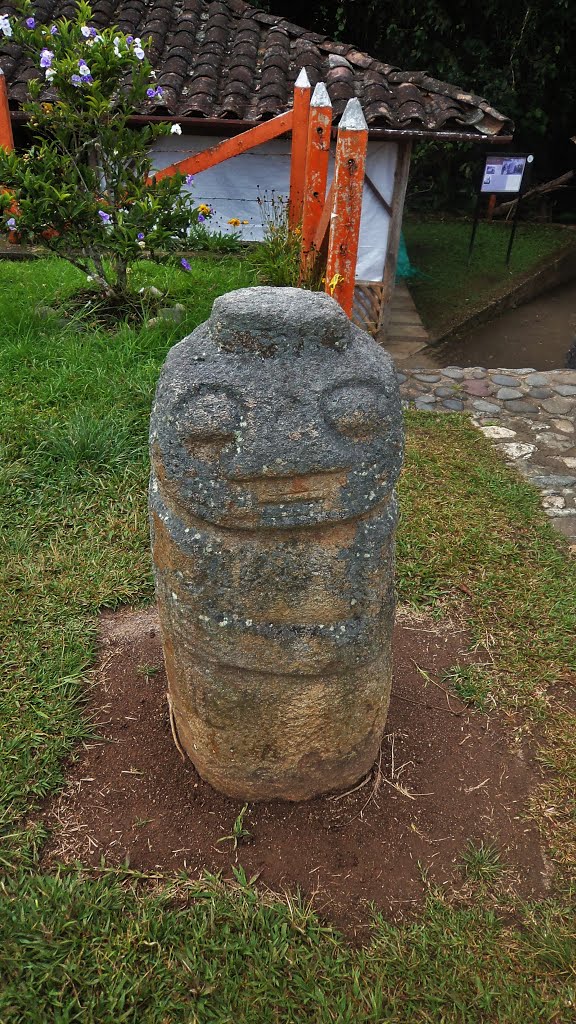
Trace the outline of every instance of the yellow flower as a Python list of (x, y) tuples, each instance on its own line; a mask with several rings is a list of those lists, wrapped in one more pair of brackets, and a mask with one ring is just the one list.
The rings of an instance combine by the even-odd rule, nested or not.
[(244, 225), (248, 225), (249, 224), (249, 220), (243, 220), (241, 223)]
[(332, 297), (335, 290), (338, 285), (346, 279), (338, 273), (336, 273), (328, 283), (328, 288)]
[(240, 219), (236, 218), (230, 218), (227, 223), (232, 226), (236, 227), (240, 226), (241, 222)]
[(198, 212), (204, 216), (207, 216), (211, 214), (211, 207), (205, 203), (201, 203), (198, 208)]

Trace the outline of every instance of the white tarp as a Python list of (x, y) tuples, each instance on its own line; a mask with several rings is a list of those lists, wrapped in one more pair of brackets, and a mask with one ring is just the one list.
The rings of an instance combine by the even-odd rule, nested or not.
[[(196, 175), (191, 189), (197, 203), (205, 202), (217, 211), (210, 223), (212, 229), (224, 232), (239, 232), (244, 240), (262, 240), (263, 227), (258, 196), (269, 200), (273, 193), (287, 197), (289, 189), (290, 155), (290, 140), (273, 140)], [(388, 235), (389, 216), (374, 190), (366, 183), (364, 189), (360, 235), (360, 242), (356, 276), (358, 280), (378, 281), (382, 279)], [(366, 171), (375, 188), (391, 206), (397, 147), (395, 143), (369, 141)], [(156, 142), (152, 151), (155, 169), (161, 169), (185, 157), (209, 148), (222, 141), (222, 137), (186, 135), (164, 137)], [(248, 225), (234, 228), (227, 223), (232, 218), (248, 221)]]

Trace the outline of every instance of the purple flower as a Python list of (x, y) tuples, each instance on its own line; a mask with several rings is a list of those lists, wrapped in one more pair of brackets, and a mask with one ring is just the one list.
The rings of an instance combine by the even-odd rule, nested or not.
[(10, 217), (6, 222), (6, 226), (11, 230), (14, 230), (16, 227), (16, 221), (14, 217)]
[(80, 76), (83, 83), (88, 84), (92, 84), (94, 80), (92, 74)]
[(27, 28), (32, 29), (36, 28), (36, 22), (34, 17), (30, 17), (26, 19), (25, 23)]
[(80, 87), (82, 84), (82, 78), (77, 74), (73, 74), (70, 79), (71, 83), (74, 87)]
[(52, 25), (49, 31), (51, 36), (58, 34), (58, 29), (56, 25)]
[(111, 215), (102, 210), (98, 210), (98, 216), (100, 217), (103, 224), (109, 224), (111, 221)]
[(140, 241), (144, 240), (145, 237), (143, 233), (141, 231), (137, 236), (137, 240)]
[(182, 258), (180, 262), (181, 262), (181, 265), (184, 270), (189, 271), (191, 270), (191, 267), (188, 261), (184, 258)]
[(89, 39), (93, 39), (97, 36), (97, 32), (95, 28), (87, 26), (81, 26), (81, 32), (84, 38)]
[(198, 214), (198, 218), (197, 218), (200, 223), (204, 222), (206, 219), (205, 215), (201, 214)]
[(51, 67), (54, 56), (53, 52), (45, 48), (41, 50), (40, 59), (40, 68), (47, 68)]
[(194, 176), (190, 174), (187, 174), (185, 178), (185, 184), (188, 186), (192, 185), (194, 181)]
[(128, 35), (126, 38), (126, 42), (129, 46), (134, 40), (134, 38), (132, 35)]
[(146, 90), (146, 95), (150, 98), (152, 98), (156, 96), (158, 91), (154, 88), (150, 87)]

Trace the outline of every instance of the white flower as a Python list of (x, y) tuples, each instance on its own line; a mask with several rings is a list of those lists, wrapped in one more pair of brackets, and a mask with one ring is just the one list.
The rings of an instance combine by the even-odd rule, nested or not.
[(86, 277), (87, 282), (91, 282), (94, 280), (93, 276), (89, 275), (87, 275), (87, 279)]
[(140, 47), (134, 47), (134, 55), (138, 58), (136, 59), (142, 60), (145, 58), (145, 54), (144, 50)]
[(56, 74), (55, 70), (51, 68), (47, 68), (45, 72), (45, 76), (47, 81), (52, 81)]
[(182, 133), (182, 129), (180, 124), (173, 124), (171, 128), (170, 129), (170, 133), (173, 134), (181, 135)]
[(0, 33), (2, 33), (9, 38), (13, 36), (12, 28), (9, 17), (6, 15), (0, 15)]

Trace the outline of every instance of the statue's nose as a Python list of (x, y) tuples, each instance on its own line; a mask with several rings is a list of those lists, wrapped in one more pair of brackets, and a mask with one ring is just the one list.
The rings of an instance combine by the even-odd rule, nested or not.
[(304, 419), (301, 414), (301, 408), (296, 412), (284, 406), (275, 417), (270, 417), (265, 423), (261, 420), (238, 432), (235, 446), (230, 446), (222, 458), (221, 464), (224, 475), (230, 479), (239, 481), (261, 478), (297, 477), (320, 471), (340, 468), (341, 460), (330, 449), (330, 444), (317, 411), (310, 410)]

